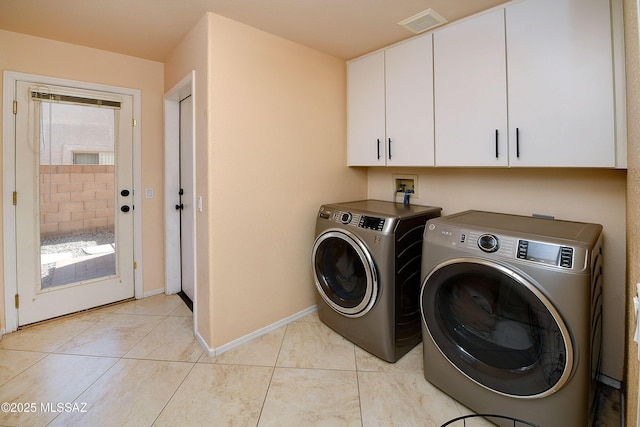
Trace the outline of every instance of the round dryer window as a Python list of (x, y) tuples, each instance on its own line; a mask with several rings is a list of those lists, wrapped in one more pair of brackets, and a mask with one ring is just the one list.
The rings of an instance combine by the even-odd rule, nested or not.
[(361, 316), (367, 313), (374, 304), (378, 288), (374, 264), (368, 251), (362, 242), (353, 234), (344, 230), (331, 230), (320, 235), (315, 242), (312, 255), (312, 264), (314, 268), (314, 279), (318, 292), (328, 305), (338, 312), (353, 317)]
[(511, 269), (488, 261), (472, 259), (456, 259), (440, 264), (428, 275), (423, 284), (421, 299), (421, 308), (424, 322), (433, 341), (449, 361), (466, 376), (486, 388), (505, 395), (517, 397), (541, 397), (555, 392), (569, 379), (573, 363), (573, 350), (568, 330), (551, 302), (531, 283)]

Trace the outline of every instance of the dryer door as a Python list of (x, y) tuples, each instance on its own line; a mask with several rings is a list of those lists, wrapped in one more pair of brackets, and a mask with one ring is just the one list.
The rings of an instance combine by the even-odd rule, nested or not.
[(466, 376), (487, 389), (509, 396), (527, 398), (542, 397), (558, 391), (570, 377), (573, 365), (573, 347), (568, 329), (553, 305), (532, 283), (516, 272), (501, 265), (480, 259), (454, 259), (438, 265), (424, 280), (420, 298), (423, 321), (433, 341), (448, 360)]
[(351, 317), (358, 317), (367, 313), (375, 302), (378, 291), (378, 282), (374, 264), (370, 254), (363, 242), (355, 235), (346, 230), (335, 229), (326, 231), (317, 238), (313, 247), (312, 260), (315, 284), (320, 295), (328, 305), (341, 314)]

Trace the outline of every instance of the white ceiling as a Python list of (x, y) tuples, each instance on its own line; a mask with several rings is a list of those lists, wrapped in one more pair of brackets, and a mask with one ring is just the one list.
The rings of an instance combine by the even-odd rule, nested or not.
[(343, 59), (350, 59), (415, 35), (396, 23), (431, 7), (450, 22), (489, 8), (505, 3), (510, 0), (0, 0), (0, 29), (116, 52), (162, 62), (207, 10)]

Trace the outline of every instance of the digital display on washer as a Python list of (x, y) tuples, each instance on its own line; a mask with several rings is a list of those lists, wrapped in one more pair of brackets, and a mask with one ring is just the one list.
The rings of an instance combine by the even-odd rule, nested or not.
[(385, 220), (381, 218), (373, 217), (362, 215), (360, 219), (359, 227), (367, 229), (382, 231), (383, 229)]
[(522, 240), (518, 240), (518, 248), (517, 257), (521, 259), (547, 264), (569, 268), (571, 268), (573, 263), (573, 248), (556, 245), (552, 244), (537, 242)]

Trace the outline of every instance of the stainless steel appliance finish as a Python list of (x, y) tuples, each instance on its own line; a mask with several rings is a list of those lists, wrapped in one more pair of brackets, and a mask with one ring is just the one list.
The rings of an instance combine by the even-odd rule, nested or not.
[(353, 202), (323, 205), (319, 210), (316, 223), (316, 237), (312, 253), (312, 264), (317, 297), (319, 319), (343, 336), (374, 355), (389, 362), (395, 362), (421, 341), (420, 310), (419, 297), (422, 238), (426, 221), (440, 215), (441, 208), (410, 205), (374, 200), (364, 200)]
[(490, 413), (518, 418), (543, 426), (585, 426), (593, 423), (597, 385), (594, 374), (599, 371), (601, 339), (602, 229), (600, 225), (476, 211), (467, 212), (429, 220), (425, 231), (423, 249), (421, 303), (425, 378), (442, 390), (477, 413)]

